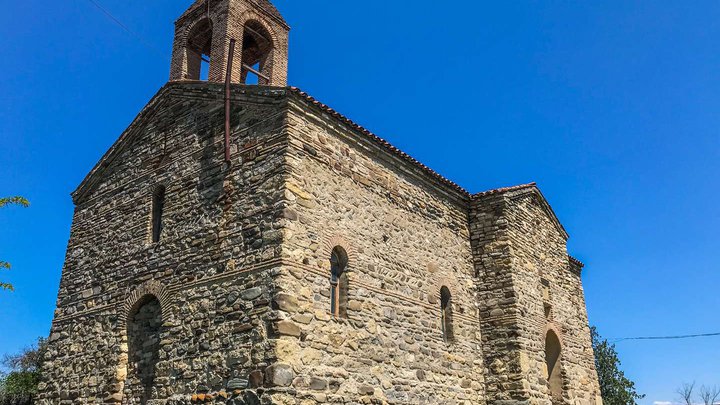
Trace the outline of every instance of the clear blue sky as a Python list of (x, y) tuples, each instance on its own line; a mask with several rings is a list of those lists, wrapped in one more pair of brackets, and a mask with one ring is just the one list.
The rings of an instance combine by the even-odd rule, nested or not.
[[(292, 27), (289, 82), (317, 97), (471, 191), (537, 181), (571, 235), (569, 251), (587, 264), (584, 278), (590, 318), (606, 337), (720, 332), (719, 211), (720, 133), (720, 1), (479, 2), (475, 1), (276, 1)], [(13, 262), (14, 269), (0, 277), (16, 284), (16, 293), (0, 295), (0, 353), (10, 352), (49, 332), (73, 209), (69, 194), (167, 78), (174, 20), (192, 0), (99, 1), (157, 49), (151, 50), (107, 19), (87, 0), (59, 1), (25, 0), (5, 3), (0, 18), (0, 51), (4, 76), (0, 83), (0, 195), (21, 194), (31, 199), (32, 208), (0, 210), (0, 258)], [(685, 341), (619, 343), (625, 370), (648, 396), (643, 404), (675, 400), (674, 388), (685, 381), (720, 385), (720, 337)]]

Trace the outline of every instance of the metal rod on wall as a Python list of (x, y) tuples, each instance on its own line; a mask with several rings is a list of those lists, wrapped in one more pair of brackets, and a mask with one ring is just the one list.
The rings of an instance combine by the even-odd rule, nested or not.
[(225, 82), (225, 137), (224, 141), (225, 149), (225, 162), (229, 163), (231, 161), (230, 154), (230, 121), (231, 107), (230, 103), (231, 83), (232, 65), (234, 56), (235, 40), (231, 38), (230, 42)]

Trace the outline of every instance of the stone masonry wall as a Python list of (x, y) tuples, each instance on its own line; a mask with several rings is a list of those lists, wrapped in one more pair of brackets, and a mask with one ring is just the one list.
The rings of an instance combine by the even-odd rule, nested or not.
[[(287, 403), (313, 404), (317, 403), (484, 404), (482, 355), (475, 303), (475, 285), (467, 222), (466, 196), (416, 175), (412, 166), (399, 161), (364, 137), (302, 101), (293, 101), (288, 121), (290, 137), (288, 160), (291, 171), (285, 196), (290, 201), (286, 214), (283, 257), (291, 262), (277, 281), (295, 304), (283, 313), (295, 333), (281, 338), (277, 343), (279, 362), (292, 366), (296, 376), (287, 395)], [(349, 292), (347, 319), (334, 319), (330, 312), (330, 254), (334, 246), (341, 246), (348, 252)], [(440, 290), (443, 285), (451, 290), (455, 341), (448, 345), (442, 340)]]
[(512, 248), (508, 233), (509, 222), (505, 217), (506, 205), (503, 196), (499, 194), (473, 201), (470, 217), (471, 238), (476, 272), (479, 278), (477, 295), (483, 352), (486, 369), (486, 398), (488, 403), (509, 404), (525, 401), (527, 397), (520, 362), (521, 361), (517, 339), (521, 332), (518, 323), (521, 315), (517, 297), (515, 281), (512, 275)]
[(515, 251), (513, 266), (520, 306), (525, 312), (521, 323), (524, 333), (520, 343), (528, 354), (528, 364), (526, 376), (532, 397), (547, 400), (547, 372), (545, 364), (545, 336), (548, 330), (553, 330), (560, 339), (562, 347), (560, 363), (563, 380), (563, 404), (594, 404), (599, 398), (599, 389), (595, 370), (587, 316), (579, 273), (572, 269), (566, 246), (566, 235), (543, 206), (544, 200), (538, 193), (512, 195), (510, 200), (511, 208), (507, 216), (511, 230), (510, 235)]
[[(170, 83), (152, 100), (73, 195), (76, 207), (39, 396), (40, 404), (108, 403), (165, 405), (198, 403), (311, 405), (323, 403), (428, 404), (594, 404), (599, 400), (578, 262), (567, 257), (566, 234), (534, 184), (472, 196), (442, 180), (294, 89), (233, 85), (231, 125), (231, 164), (223, 163), (223, 86), (215, 83)], [(347, 253), (347, 316), (336, 319), (330, 313), (330, 254), (337, 245)], [(549, 393), (545, 360), (546, 331), (553, 330), (561, 340), (562, 398), (553, 402)], [(155, 190), (165, 187), (162, 241), (153, 244), (151, 214)], [(453, 338), (443, 339), (441, 287), (449, 288)]]
[(562, 348), (560, 363), (563, 383), (561, 404), (594, 404), (600, 398), (579, 271), (571, 262), (566, 250), (566, 235), (535, 186), (521, 189), (477, 198), (472, 213), (474, 248), (478, 259), (476, 263), (482, 279), (480, 301), (484, 335), (486, 361), (489, 367), (488, 386), (488, 400), (497, 403), (527, 400), (531, 403), (555, 403), (549, 393), (545, 355), (545, 336), (550, 329), (560, 338)]
[[(198, 396), (229, 395), (263, 396), (264, 378), (276, 355), (272, 343), (266, 339), (274, 321), (271, 303), (280, 266), (281, 210), (275, 203), (283, 196), (283, 152), (285, 148), (283, 98), (267, 91), (253, 93), (241, 88), (233, 95), (233, 163), (227, 170), (223, 161), (223, 117), (222, 86), (205, 84), (171, 84), (162, 89), (105, 158), (106, 166), (96, 169), (75, 195), (76, 208), (44, 370), (39, 403), (137, 403), (142, 398), (122, 395), (127, 383), (128, 392), (135, 392), (138, 346), (155, 344), (134, 342), (133, 330), (128, 338), (128, 328), (136, 304), (151, 297), (161, 304), (162, 327), (151, 335), (159, 337), (157, 352), (140, 353), (156, 363), (153, 387), (144, 399), (187, 403)], [(152, 194), (158, 184), (166, 187), (164, 229), (160, 243), (150, 242)]]

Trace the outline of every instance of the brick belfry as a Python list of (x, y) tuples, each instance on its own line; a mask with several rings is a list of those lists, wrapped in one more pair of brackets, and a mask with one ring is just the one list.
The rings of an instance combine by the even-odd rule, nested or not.
[(71, 195), (76, 207), (37, 402), (41, 404), (417, 404), (601, 404), (581, 280), (582, 264), (567, 254), (568, 235), (535, 183), (472, 194), (300, 90), (287, 86), (288, 24), (268, 0), (198, 0), (177, 20), (170, 78)]

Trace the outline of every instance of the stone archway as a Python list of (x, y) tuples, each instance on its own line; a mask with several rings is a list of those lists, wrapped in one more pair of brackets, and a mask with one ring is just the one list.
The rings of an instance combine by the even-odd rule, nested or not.
[(163, 322), (161, 304), (158, 298), (153, 295), (146, 295), (140, 299), (128, 316), (127, 323), (127, 376), (124, 387), (124, 397), (128, 403), (139, 404), (145, 404), (156, 397), (155, 385), (157, 364), (159, 359), (161, 332)]
[(562, 400), (563, 384), (561, 365), (562, 344), (557, 334), (551, 329), (547, 331), (545, 342), (545, 355), (547, 370), (547, 377), (549, 392), (552, 399), (553, 403), (558, 403)]
[(116, 378), (116, 389), (106, 400), (111, 403), (144, 404), (153, 399), (157, 395), (154, 389), (156, 385), (157, 365), (159, 361), (161, 335), (163, 331), (162, 323), (170, 317), (170, 295), (161, 282), (152, 280), (142, 284), (130, 292), (118, 314), (118, 325), (120, 337), (120, 348)]

